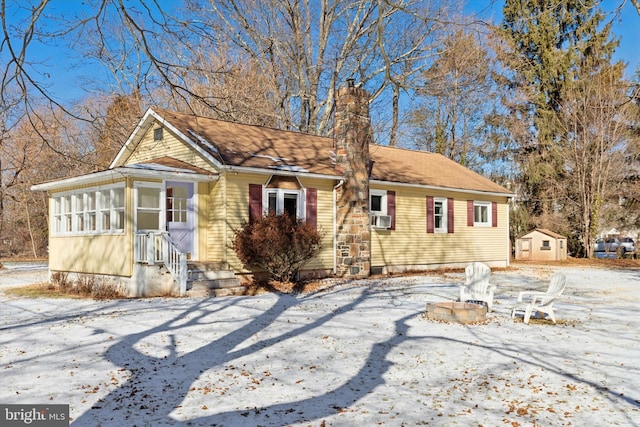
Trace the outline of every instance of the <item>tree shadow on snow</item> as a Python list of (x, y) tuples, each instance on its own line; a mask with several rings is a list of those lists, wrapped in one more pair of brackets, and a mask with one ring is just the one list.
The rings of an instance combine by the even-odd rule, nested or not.
[[(153, 328), (126, 336), (108, 348), (103, 356), (110, 362), (131, 372), (129, 379), (99, 401), (88, 411), (72, 421), (74, 425), (205, 425), (209, 426), (222, 425), (284, 425), (320, 419), (334, 415), (358, 401), (384, 382), (383, 376), (392, 364), (386, 358), (392, 349), (407, 339), (408, 321), (419, 313), (395, 321), (395, 332), (389, 340), (373, 344), (360, 370), (327, 393), (289, 402), (224, 412), (198, 417), (191, 417), (186, 421), (178, 421), (170, 414), (180, 407), (193, 385), (205, 371), (214, 368), (221, 368), (233, 361), (276, 345), (320, 327), (341, 314), (352, 310), (373, 295), (376, 291), (366, 290), (356, 299), (329, 312), (315, 320), (299, 326), (292, 324), (290, 329), (278, 336), (257, 341), (238, 349), (236, 347), (274, 323), (285, 313), (301, 302), (293, 295), (280, 295), (272, 307), (254, 317), (249, 323), (186, 354), (178, 355), (176, 348), (176, 338), (184, 328), (204, 323), (213, 323), (225, 318), (206, 319), (214, 314), (205, 308), (209, 300), (204, 300)], [(166, 357), (156, 357), (147, 355), (138, 350), (140, 342), (157, 333), (169, 334), (171, 338)], [(243, 396), (237, 396), (238, 404), (242, 403)], [(211, 405), (215, 406), (215, 400), (212, 396)], [(215, 316), (225, 315), (221, 312)]]

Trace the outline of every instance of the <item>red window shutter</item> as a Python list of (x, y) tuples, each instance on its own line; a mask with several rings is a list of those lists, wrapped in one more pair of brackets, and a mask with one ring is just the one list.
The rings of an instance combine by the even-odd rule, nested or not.
[(454, 233), (454, 199), (452, 198), (448, 198), (447, 201), (447, 219), (448, 233)]
[(472, 200), (468, 200), (467, 203), (467, 226), (472, 227), (473, 227), (474, 223), (474, 201)]
[(306, 223), (314, 227), (317, 227), (317, 189), (313, 188), (306, 188)]
[(434, 233), (434, 198), (431, 196), (427, 196), (426, 198), (427, 226), (427, 233)]
[(387, 215), (391, 216), (391, 225), (389, 229), (391, 230), (395, 230), (396, 226), (396, 210), (395, 191), (387, 191)]
[(249, 184), (249, 221), (252, 222), (257, 220), (262, 217), (262, 185), (254, 184)]
[(497, 227), (498, 212), (497, 208), (497, 204), (496, 202), (492, 202), (492, 227)]

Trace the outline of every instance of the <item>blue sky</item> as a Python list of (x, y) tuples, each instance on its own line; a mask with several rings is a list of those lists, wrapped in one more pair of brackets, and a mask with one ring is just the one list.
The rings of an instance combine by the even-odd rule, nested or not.
[[(33, 55), (32, 59), (40, 63), (38, 69), (42, 75), (42, 80), (48, 83), (50, 91), (63, 102), (84, 96), (86, 92), (79, 87), (93, 80), (97, 80), (98, 76), (102, 71), (96, 67), (83, 61), (76, 53), (65, 48), (63, 44), (51, 46), (34, 46), (29, 53)], [(613, 33), (620, 38), (620, 45), (614, 56), (615, 60), (622, 60), (628, 64), (626, 75), (629, 79), (640, 65), (640, 16), (628, 0), (627, 0), (618, 18), (614, 20)], [(500, 12), (503, 2), (495, 0), (469, 0), (464, 10), (468, 13), (478, 12), (481, 18), (500, 20)], [(57, 0), (52, 0), (48, 7), (47, 11), (54, 16), (64, 15), (68, 17), (86, 7), (84, 2)], [(624, 0), (604, 0), (602, 7), (605, 11), (610, 12)], [(158, 0), (159, 4), (176, 5), (176, 2)]]
[[(615, 59), (623, 61), (627, 63), (627, 77), (630, 78), (635, 72), (640, 64), (640, 16), (631, 3), (627, 0), (625, 3), (618, 19), (614, 20), (613, 31), (616, 36), (620, 37), (620, 45), (614, 56)], [(605, 0), (604, 5), (615, 6), (620, 2), (609, 0)]]

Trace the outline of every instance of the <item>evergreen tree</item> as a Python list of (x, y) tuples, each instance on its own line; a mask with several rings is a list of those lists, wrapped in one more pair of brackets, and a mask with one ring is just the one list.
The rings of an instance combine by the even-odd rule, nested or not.
[(516, 161), (520, 164), (522, 196), (533, 219), (533, 225), (549, 226), (563, 216), (557, 211), (561, 203), (562, 192), (558, 184), (567, 176), (559, 150), (566, 139), (557, 123), (556, 115), (564, 102), (563, 98), (567, 84), (584, 74), (583, 67), (591, 67), (597, 63), (609, 63), (617, 42), (610, 37), (610, 24), (602, 26), (604, 16), (598, 8), (598, 0), (506, 0), (503, 10), (504, 21), (501, 30), (502, 36), (507, 45), (508, 53), (503, 56), (503, 62), (511, 72), (507, 80), (508, 87), (521, 95), (513, 97), (508, 105), (511, 109), (512, 125), (517, 123), (519, 130), (512, 132), (516, 137)]

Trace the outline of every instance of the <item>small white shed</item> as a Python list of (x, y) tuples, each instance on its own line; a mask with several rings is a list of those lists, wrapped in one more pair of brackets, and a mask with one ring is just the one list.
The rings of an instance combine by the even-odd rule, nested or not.
[(529, 261), (559, 261), (566, 260), (567, 256), (567, 238), (552, 231), (545, 229), (534, 229), (516, 240), (515, 259)]

